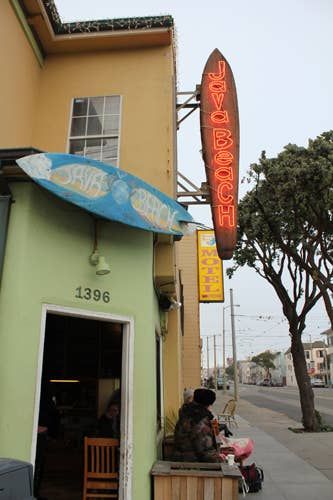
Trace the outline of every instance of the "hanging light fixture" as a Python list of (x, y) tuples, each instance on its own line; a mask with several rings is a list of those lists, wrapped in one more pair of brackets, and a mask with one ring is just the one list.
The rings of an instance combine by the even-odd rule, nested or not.
[(89, 259), (91, 264), (95, 266), (96, 266), (96, 275), (100, 276), (101, 275), (105, 275), (110, 273), (110, 266), (107, 262), (104, 256), (100, 255), (99, 256), (98, 247), (98, 220), (94, 218), (94, 245), (92, 254), (91, 254)]
[(99, 256), (98, 262), (96, 268), (96, 274), (98, 275), (102, 275), (109, 274), (110, 272), (110, 267), (108, 263), (106, 261), (104, 257), (105, 256)]

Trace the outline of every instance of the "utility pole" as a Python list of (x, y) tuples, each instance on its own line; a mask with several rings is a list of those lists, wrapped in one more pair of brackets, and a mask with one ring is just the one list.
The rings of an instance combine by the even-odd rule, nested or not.
[(311, 362), (313, 360), (312, 349), (312, 339), (311, 334), (309, 334), (310, 348), (310, 358)]
[(232, 341), (233, 358), (234, 370), (234, 398), (237, 402), (238, 398), (238, 377), (237, 362), (236, 341), (235, 331), (234, 312), (233, 295), (233, 291), (234, 290), (230, 289), (230, 299), (231, 315), (231, 319)]
[(209, 377), (209, 338), (207, 335), (206, 341), (206, 345), (207, 359), (207, 380)]
[(226, 307), (223, 307), (222, 311), (223, 315), (222, 336), (222, 358), (223, 378), (223, 392), (225, 395), (226, 391), (226, 375), (225, 368), (226, 370), (225, 363), (225, 311)]
[(323, 362), (324, 368), (324, 378), (325, 384), (328, 388), (329, 384), (329, 375), (327, 357), (327, 352), (325, 344), (324, 345), (323, 352), (323, 356), (324, 364)]
[(309, 334), (310, 346), (310, 377), (312, 378), (314, 374), (315, 370), (313, 357), (312, 346), (312, 339), (311, 334)]
[(214, 333), (214, 380), (215, 390), (217, 390), (217, 375), (216, 358), (216, 336)]

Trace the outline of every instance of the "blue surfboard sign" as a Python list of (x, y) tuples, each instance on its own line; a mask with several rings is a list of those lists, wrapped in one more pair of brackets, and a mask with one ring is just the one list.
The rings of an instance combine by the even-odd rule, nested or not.
[(181, 236), (187, 233), (187, 223), (193, 223), (193, 217), (178, 203), (174, 200), (139, 178), (120, 169), (95, 160), (76, 155), (53, 153), (42, 153), (24, 157), (17, 160), (17, 164), (37, 183), (61, 198), (101, 217), (150, 231)]

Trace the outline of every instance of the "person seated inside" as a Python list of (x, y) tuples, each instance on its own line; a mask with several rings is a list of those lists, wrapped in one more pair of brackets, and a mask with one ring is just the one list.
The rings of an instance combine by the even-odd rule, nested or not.
[(199, 388), (194, 391), (193, 401), (184, 404), (179, 411), (179, 419), (175, 427), (174, 440), (174, 449), (173, 460), (177, 461), (192, 462), (222, 462), (219, 452), (212, 423), (214, 416), (211, 411), (211, 405), (215, 402), (216, 396), (214, 391), (209, 389)]
[(105, 411), (103, 415), (99, 418), (98, 425), (98, 435), (101, 437), (106, 437), (111, 438), (120, 439), (120, 399), (112, 395), (108, 403)]

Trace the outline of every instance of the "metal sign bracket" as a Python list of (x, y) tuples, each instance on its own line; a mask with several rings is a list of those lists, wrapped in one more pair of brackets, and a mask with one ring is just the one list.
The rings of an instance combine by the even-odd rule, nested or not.
[(178, 188), (183, 189), (177, 191), (177, 201), (183, 205), (196, 205), (209, 204), (210, 200), (208, 184), (205, 182), (201, 183), (201, 186), (199, 187), (193, 183), (193, 182), (180, 172), (178, 170), (177, 184)]
[[(177, 129), (179, 129), (180, 124), (197, 109), (199, 108), (200, 104), (200, 85), (196, 85), (196, 89), (193, 91), (177, 92), (177, 98), (181, 96), (181, 99), (185, 98), (185, 96), (189, 96), (184, 102), (178, 103), (178, 101), (176, 105), (177, 115)], [(185, 109), (190, 109), (183, 117), (179, 118), (179, 112)]]

